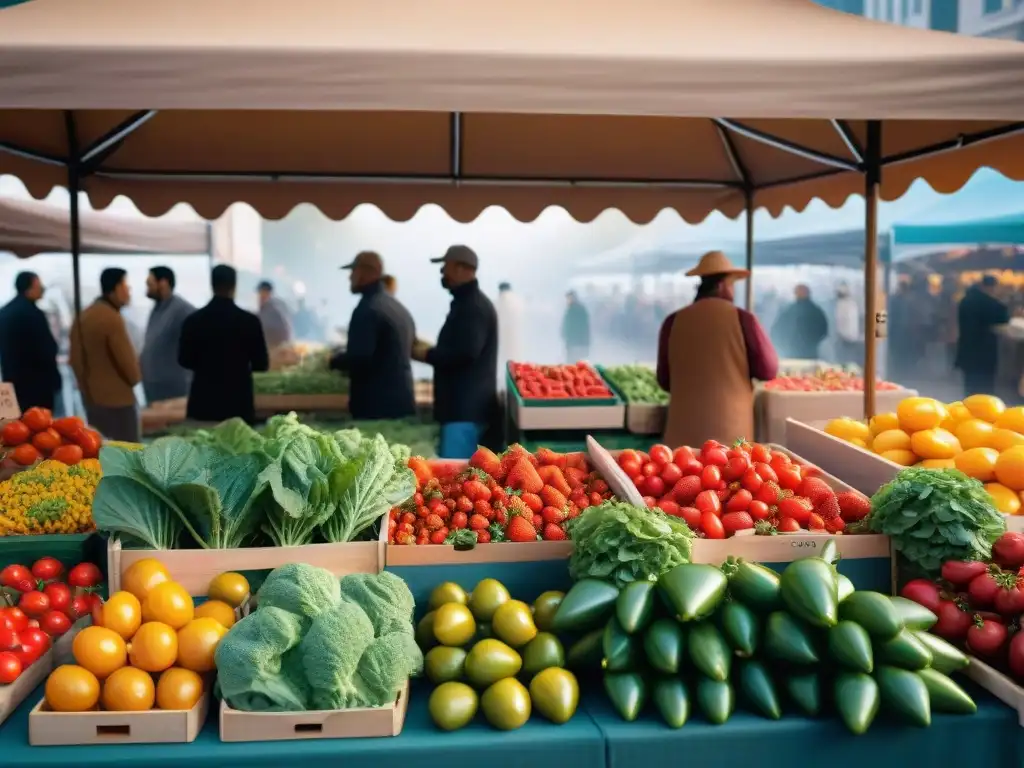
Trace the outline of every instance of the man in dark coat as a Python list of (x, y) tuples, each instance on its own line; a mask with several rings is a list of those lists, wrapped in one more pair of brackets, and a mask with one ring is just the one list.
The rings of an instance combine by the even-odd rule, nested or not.
[(562, 323), (561, 333), (566, 351), (566, 362), (572, 364), (589, 358), (591, 338), (589, 314), (585, 306), (579, 300), (575, 291), (570, 291), (566, 294), (567, 304)]
[(375, 252), (365, 251), (358, 254), (353, 262), (342, 268), (350, 270), (350, 289), (362, 297), (352, 314), (348, 330), (348, 345), (346, 350), (332, 357), (330, 368), (348, 373), (350, 379), (349, 409), (353, 418), (359, 420), (397, 419), (415, 415), (415, 396), (410, 358), (415, 340), (415, 328), (411, 313), (386, 290), (382, 279), (383, 265), (381, 257)]
[(235, 305), (234, 301), (237, 279), (236, 269), (226, 265), (218, 265), (212, 270), (211, 283), (214, 296), (208, 304), (188, 317), (183, 324), (178, 352), (179, 364), (193, 372), (187, 409), (187, 418), (202, 422), (219, 422), (236, 416), (250, 422), (255, 421), (253, 373), (269, 370), (268, 350), (259, 318)]
[(493, 428), (498, 420), (497, 381), (498, 337), (498, 317), (493, 304), (481, 290), (477, 278), (478, 256), (469, 246), (454, 245), (441, 257), (431, 261), (441, 264), (442, 286), (452, 293), (451, 307), (434, 348), (418, 340), (414, 346), (413, 357), (434, 367), (434, 415), (441, 428), (439, 454), (443, 458), (469, 458), (481, 442), (489, 442), (485, 436), (489, 427)]
[(17, 275), (15, 282), (16, 297), (0, 310), (0, 366), (4, 380), (14, 386), (20, 408), (24, 411), (32, 407), (42, 407), (53, 410), (61, 387), (61, 379), (57, 364), (58, 346), (44, 312), (36, 305), (44, 294), (44, 288), (38, 276), (31, 272), (23, 272)]
[(1007, 324), (1010, 318), (1008, 308), (994, 295), (997, 284), (996, 278), (987, 274), (981, 282), (970, 287), (958, 307), (959, 334), (955, 365), (963, 372), (965, 396), (976, 394), (995, 394), (995, 382), (998, 359), (998, 339), (993, 330), (995, 326)]
[(795, 301), (782, 310), (772, 327), (771, 337), (782, 357), (806, 360), (819, 359), (819, 346), (828, 334), (828, 321), (824, 312), (811, 298), (811, 292), (807, 285), (800, 284), (795, 287)]

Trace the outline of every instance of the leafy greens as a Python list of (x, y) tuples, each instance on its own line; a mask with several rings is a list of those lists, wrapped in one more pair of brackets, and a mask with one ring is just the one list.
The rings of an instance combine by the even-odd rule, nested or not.
[(992, 545), (1006, 530), (1004, 518), (994, 507), (981, 482), (954, 469), (938, 470), (918, 468), (906, 468), (871, 498), (872, 511), (866, 519), (869, 530), (890, 536), (894, 548), (926, 574), (936, 575), (947, 560), (990, 559)]

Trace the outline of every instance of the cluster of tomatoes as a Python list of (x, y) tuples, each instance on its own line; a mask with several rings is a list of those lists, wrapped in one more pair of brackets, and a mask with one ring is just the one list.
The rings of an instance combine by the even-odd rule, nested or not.
[(942, 565), (940, 580), (916, 579), (909, 582), (901, 589), (900, 595), (916, 602), (932, 611), (938, 619), (930, 631), (950, 641), (964, 646), (974, 655), (1008, 670), (1017, 683), (1024, 683), (1024, 633), (1020, 629), (1024, 616), (1024, 532), (1007, 532), (994, 544), (992, 562), (970, 561), (948, 561)]
[(0, 684), (11, 683), (51, 647), (52, 638), (65, 634), (79, 617), (92, 614), (93, 607), (102, 603), (98, 590), (103, 580), (99, 567), (91, 563), (80, 563), (65, 574), (63, 565), (54, 557), (45, 557), (36, 561), (30, 569), (20, 564), (7, 565), (0, 573), (0, 680)]
[[(864, 391), (864, 378), (843, 371), (831, 370), (823, 370), (814, 374), (792, 375), (782, 375), (764, 383), (765, 389), (776, 391), (805, 392), (847, 392)], [(884, 381), (876, 381), (876, 391), (894, 391), (900, 388), (896, 383)]]
[(7, 455), (16, 465), (29, 466), (45, 458), (50, 458), (67, 465), (74, 465), (85, 459), (97, 457), (103, 440), (97, 431), (88, 428), (78, 416), (53, 419), (52, 413), (47, 409), (35, 407), (26, 411), (20, 419), (6, 423), (0, 431), (0, 439)]
[(516, 388), (522, 397), (532, 399), (596, 399), (612, 397), (612, 392), (596, 370), (589, 363), (579, 362), (574, 365), (538, 365), (510, 362), (509, 370)]
[(808, 464), (794, 462), (788, 455), (764, 445), (741, 440), (729, 447), (711, 439), (699, 450), (683, 447), (674, 450), (665, 445), (655, 445), (647, 452), (625, 450), (619, 454), (618, 463), (644, 497), (646, 504), (683, 519), (700, 536), (711, 539), (721, 539), (749, 529), (761, 534), (792, 533), (804, 530), (842, 533), (848, 523), (863, 519), (870, 510), (870, 502), (863, 495), (850, 491), (838, 494), (818, 476), (818, 469)]

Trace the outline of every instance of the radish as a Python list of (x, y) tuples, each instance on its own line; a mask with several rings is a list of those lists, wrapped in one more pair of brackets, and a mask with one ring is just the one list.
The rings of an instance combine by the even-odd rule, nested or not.
[(943, 600), (936, 612), (938, 619), (931, 631), (948, 640), (954, 641), (963, 639), (972, 625), (972, 616), (961, 608), (957, 603), (951, 600)]
[(984, 563), (977, 561), (948, 561), (942, 565), (941, 572), (942, 579), (957, 587), (962, 587), (967, 585), (976, 577), (987, 572), (988, 566)]
[(907, 583), (901, 591), (900, 595), (921, 605), (934, 613), (938, 612), (942, 599), (938, 586), (932, 582), (925, 579), (916, 579)]
[(1024, 533), (1013, 531), (1007, 531), (993, 545), (993, 558), (1002, 568), (1015, 569), (1024, 566)]
[(1006, 626), (997, 621), (978, 617), (967, 633), (967, 646), (973, 652), (981, 656), (992, 656), (998, 653), (1006, 643), (1008, 632)]
[(990, 572), (985, 572), (971, 580), (967, 589), (971, 606), (976, 609), (988, 608), (992, 606), (997, 595), (1001, 588), (999, 582), (994, 574)]

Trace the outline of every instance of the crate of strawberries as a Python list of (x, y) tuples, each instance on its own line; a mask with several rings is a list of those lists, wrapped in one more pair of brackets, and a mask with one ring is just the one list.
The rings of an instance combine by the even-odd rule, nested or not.
[(386, 561), (389, 566), (455, 563), (536, 561), (568, 558), (571, 551), (566, 522), (612, 497), (608, 483), (594, 469), (585, 453), (559, 453), (542, 448), (533, 453), (515, 444), (499, 455), (481, 446), (467, 462), (430, 461), (415, 456), (408, 461), (417, 478), (417, 491), (411, 499), (390, 511), (388, 525), (382, 528), (381, 537), (386, 543)]
[(521, 430), (548, 430), (621, 429), (625, 422), (625, 402), (593, 366), (585, 362), (568, 365), (538, 365), (526, 363), (509, 362), (507, 372), (508, 406), (513, 419)]
[[(643, 497), (646, 504), (683, 519), (699, 537), (694, 547), (694, 561), (717, 563), (729, 556), (743, 556), (762, 562), (787, 562), (813, 553), (829, 535), (850, 533), (848, 525), (864, 519), (870, 510), (870, 499), (780, 446), (740, 441), (728, 446), (710, 439), (697, 449), (656, 444), (647, 451), (624, 450), (614, 453), (617, 463)], [(870, 534), (841, 536), (838, 540), (841, 553), (845, 558), (890, 558), (889, 537)]]

